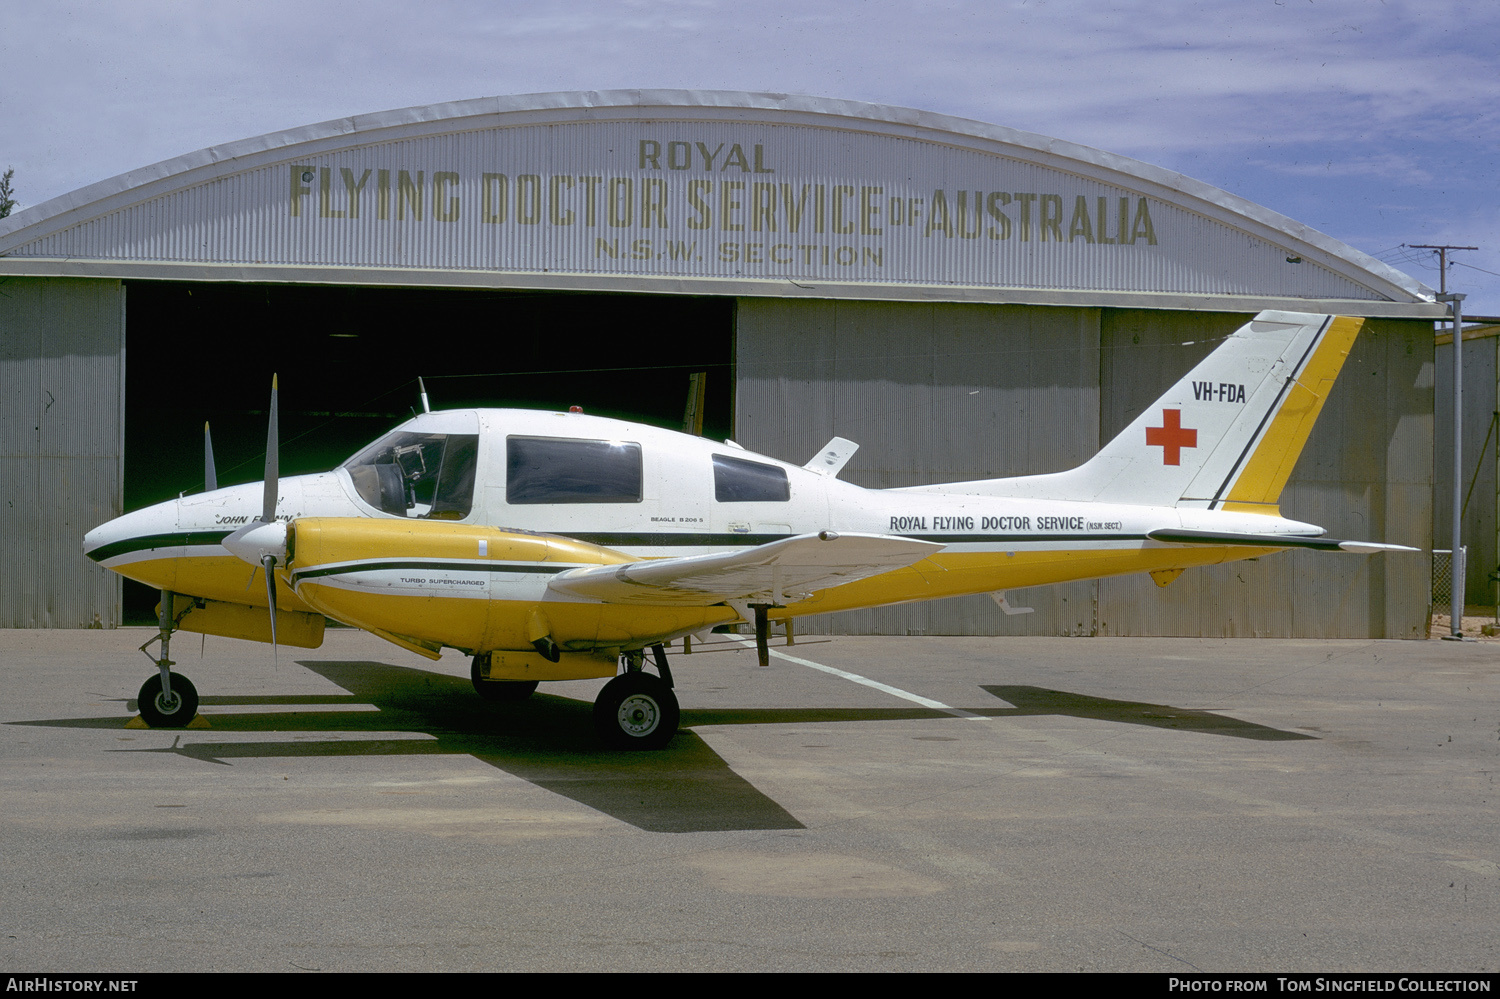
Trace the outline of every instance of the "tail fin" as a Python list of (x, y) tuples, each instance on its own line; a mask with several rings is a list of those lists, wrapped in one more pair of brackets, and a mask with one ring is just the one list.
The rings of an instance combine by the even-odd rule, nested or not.
[(946, 486), (948, 490), (1021, 497), (1087, 500), (1162, 506), (1193, 506), (1279, 515), (1277, 501), (1364, 320), (1354, 318), (1267, 311), (1242, 327), (1153, 404), (1090, 461), (1068, 472)]

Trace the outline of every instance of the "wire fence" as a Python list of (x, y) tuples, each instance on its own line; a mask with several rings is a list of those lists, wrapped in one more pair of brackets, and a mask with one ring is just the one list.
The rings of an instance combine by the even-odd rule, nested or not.
[(1452, 569), (1453, 563), (1452, 550), (1434, 549), (1432, 553), (1431, 596), (1433, 607), (1438, 610), (1444, 612), (1450, 607), (1452, 598)]

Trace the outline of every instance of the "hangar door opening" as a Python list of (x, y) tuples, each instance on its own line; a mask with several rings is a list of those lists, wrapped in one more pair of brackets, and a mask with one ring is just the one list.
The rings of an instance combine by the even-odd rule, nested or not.
[[(577, 404), (589, 413), (682, 429), (692, 373), (707, 371), (703, 434), (719, 439), (732, 435), (734, 298), (131, 281), (127, 285), (124, 509), (132, 510), (204, 488), (203, 424), (210, 422), (219, 485), (262, 479), (270, 377), (279, 374), (280, 466), (283, 476), (330, 469), (421, 408), (416, 377), (423, 376), (433, 408), (502, 407), (561, 410)], [(125, 623), (150, 623), (158, 594), (126, 580), (123, 611)]]

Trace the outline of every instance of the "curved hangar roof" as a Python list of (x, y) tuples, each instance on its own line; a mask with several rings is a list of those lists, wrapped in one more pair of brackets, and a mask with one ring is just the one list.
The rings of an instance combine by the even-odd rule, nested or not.
[(96, 184), (0, 220), (0, 274), (562, 289), (1245, 310), (1286, 306), (1369, 315), (1437, 316), (1431, 289), (1340, 242), (1226, 192), (1138, 161), (1030, 133), (920, 111), (816, 98), (727, 92), (621, 91), (490, 98), (336, 120), (202, 150)]

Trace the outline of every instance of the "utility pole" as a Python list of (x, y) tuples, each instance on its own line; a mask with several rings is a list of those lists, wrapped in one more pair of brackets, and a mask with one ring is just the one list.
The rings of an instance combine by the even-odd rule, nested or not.
[(1452, 525), (1450, 567), (1450, 633), (1444, 639), (1463, 641), (1462, 620), (1465, 606), (1466, 552), (1462, 545), (1462, 439), (1463, 421), (1462, 398), (1462, 304), (1465, 294), (1449, 294), (1446, 289), (1447, 253), (1451, 250), (1477, 250), (1475, 246), (1433, 245), (1410, 245), (1414, 249), (1429, 249), (1438, 252), (1440, 259), (1440, 292), (1437, 300), (1450, 304), (1453, 328), (1453, 363), (1452, 368), (1453, 394), (1453, 441), (1452, 445), (1453, 483)]

